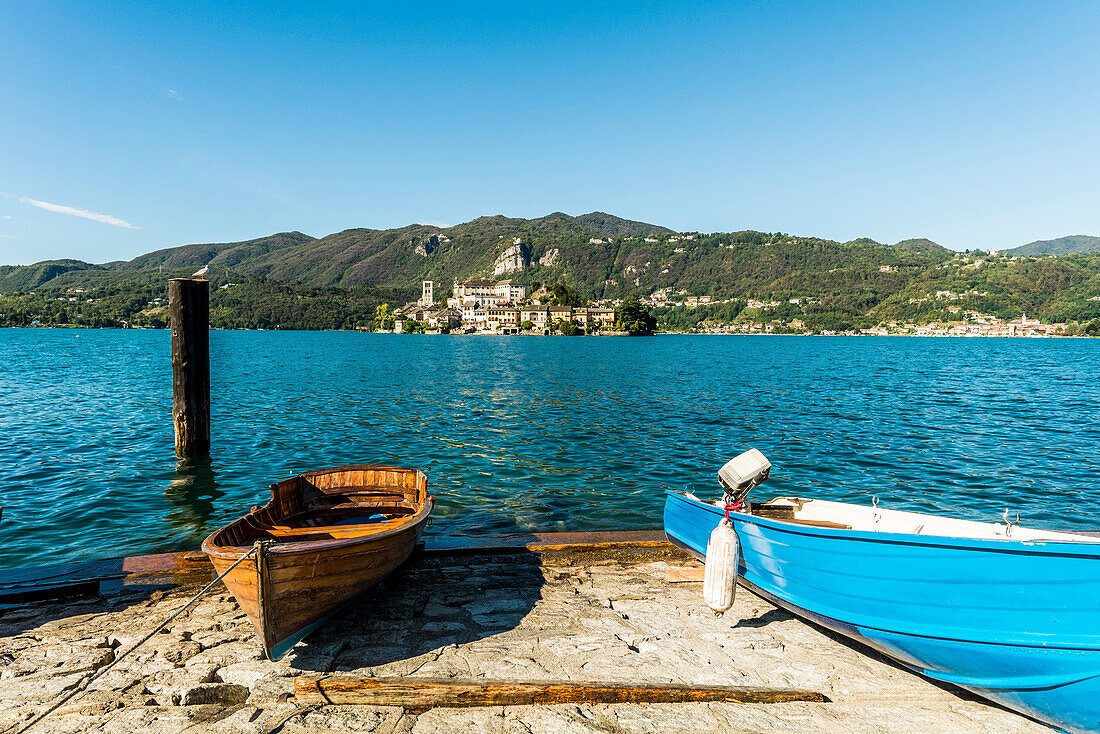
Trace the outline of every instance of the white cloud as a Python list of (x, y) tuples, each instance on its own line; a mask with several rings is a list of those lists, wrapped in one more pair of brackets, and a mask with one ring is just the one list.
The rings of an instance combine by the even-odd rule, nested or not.
[(185, 101), (185, 99), (179, 91), (175, 89), (168, 89), (168, 95), (173, 99), (179, 101)]
[(130, 229), (139, 229), (139, 228), (123, 220), (107, 214), (96, 213), (73, 207), (46, 202), (20, 196), (18, 201), (49, 211), (75, 216), (110, 225)]
[(0, 235), (0, 239), (14, 239), (14, 236), (8, 235)]

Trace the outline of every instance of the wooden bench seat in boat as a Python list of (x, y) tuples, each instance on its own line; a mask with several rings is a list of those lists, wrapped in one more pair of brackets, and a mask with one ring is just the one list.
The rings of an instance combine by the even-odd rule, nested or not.
[(321, 536), (332, 538), (344, 538), (365, 537), (370, 535), (387, 531), (390, 523), (384, 522), (374, 522), (370, 523), (345, 525), (330, 525), (311, 527), (295, 527), (275, 526), (263, 529), (271, 539), (286, 542), (292, 542), (297, 539), (310, 540), (325, 539)]
[(778, 521), (793, 524), (816, 527), (827, 528), (851, 530), (852, 526), (846, 524), (823, 520), (792, 518), (785, 518)]
[(795, 513), (799, 507), (788, 505), (771, 505), (763, 503), (748, 503), (749, 514), (789, 523), (807, 526), (851, 530), (851, 526), (846, 524), (823, 520), (796, 518)]

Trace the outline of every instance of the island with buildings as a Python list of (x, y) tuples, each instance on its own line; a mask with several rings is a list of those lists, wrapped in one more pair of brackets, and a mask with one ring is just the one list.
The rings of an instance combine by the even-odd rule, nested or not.
[[(812, 330), (800, 318), (775, 318), (775, 313), (788, 305), (788, 301), (727, 299), (688, 295), (686, 290), (661, 289), (641, 299), (605, 299), (584, 303), (564, 286), (538, 286), (528, 295), (528, 286), (512, 280), (473, 279), (454, 283), (446, 297), (438, 299), (435, 281), (422, 281), (421, 298), (389, 312), (387, 306), (380, 308), (371, 329), (399, 333), (422, 333), (574, 335), (598, 334), (621, 335), (656, 329), (631, 329), (636, 316), (656, 322), (649, 309), (661, 314), (671, 309), (695, 310), (706, 307), (732, 306), (737, 317), (724, 320), (705, 320), (686, 330), (663, 324), (661, 330), (666, 333), (882, 336), (1046, 337), (1086, 335), (1077, 331), (1074, 323), (1045, 323), (1026, 314), (1014, 319), (1006, 319), (959, 307), (946, 307), (953, 319), (921, 324), (895, 321), (866, 328), (839, 330)], [(789, 299), (789, 305), (800, 306), (814, 299)], [(958, 301), (958, 294), (940, 292), (937, 296)], [(562, 288), (573, 297), (561, 298)], [(635, 315), (624, 318), (623, 308)]]
[(400, 333), (419, 331), (437, 333), (486, 333), (507, 335), (525, 333), (548, 335), (555, 332), (565, 334), (629, 333), (629, 328), (616, 330), (616, 306), (623, 305), (620, 300), (568, 306), (548, 288), (543, 286), (528, 295), (526, 286), (512, 280), (471, 279), (463, 282), (455, 281), (448, 297), (437, 302), (435, 281), (423, 280), (421, 298), (394, 311), (393, 332)]

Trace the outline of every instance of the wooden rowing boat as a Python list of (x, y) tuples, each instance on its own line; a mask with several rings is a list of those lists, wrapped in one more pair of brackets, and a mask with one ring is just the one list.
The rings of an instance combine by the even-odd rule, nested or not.
[(337, 611), (383, 579), (409, 558), (425, 526), (435, 501), (427, 491), (426, 474), (417, 470), (382, 466), (347, 466), (305, 473), (272, 485), (270, 501), (210, 535), (201, 546), (220, 575), (240, 561), (223, 580), (252, 622), (270, 659), (277, 659)]

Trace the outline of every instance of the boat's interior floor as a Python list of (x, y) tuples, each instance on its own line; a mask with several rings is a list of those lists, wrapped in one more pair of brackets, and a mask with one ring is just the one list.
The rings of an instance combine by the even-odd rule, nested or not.
[(749, 503), (749, 514), (800, 525), (870, 532), (878, 532), (941, 537), (1029, 541), (1100, 543), (1100, 537), (1078, 533), (1021, 527), (1015, 524), (1016, 514), (1011, 514), (1012, 523), (988, 523), (950, 518), (927, 514), (823, 500), (792, 497), (779, 497), (765, 503)]
[(214, 540), (226, 546), (239, 547), (249, 546), (258, 541), (297, 542), (357, 538), (386, 532), (417, 513), (417, 508), (404, 497), (382, 491), (361, 490), (354, 492), (338, 492), (314, 497), (297, 512), (272, 518), (267, 512), (253, 512), (227, 527), (220, 538)]

